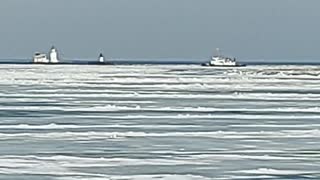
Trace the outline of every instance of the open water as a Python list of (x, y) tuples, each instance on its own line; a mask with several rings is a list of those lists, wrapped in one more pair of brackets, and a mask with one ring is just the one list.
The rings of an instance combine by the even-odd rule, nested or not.
[(320, 66), (312, 65), (255, 65), (238, 68), (213, 68), (194, 65), (126, 65), (104, 66), (72, 65), (11, 65), (0, 65), (0, 179), (12, 180), (21, 179), (44, 180), (102, 180), (106, 179), (123, 180), (141, 180), (150, 179), (163, 180), (252, 179), (320, 179)]

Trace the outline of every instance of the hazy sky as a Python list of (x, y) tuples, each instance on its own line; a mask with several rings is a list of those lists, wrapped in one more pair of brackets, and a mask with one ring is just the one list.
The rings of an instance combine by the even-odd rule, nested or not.
[(320, 0), (314, 0), (0, 0), (0, 58), (20, 58), (30, 57), (36, 51), (47, 51), (53, 43), (65, 57), (74, 58), (95, 58), (101, 50), (105, 56), (115, 58), (205, 58), (211, 55), (216, 47), (220, 47), (225, 54), (232, 55), (242, 59), (288, 59), (292, 60), (311, 59), (320, 60)]

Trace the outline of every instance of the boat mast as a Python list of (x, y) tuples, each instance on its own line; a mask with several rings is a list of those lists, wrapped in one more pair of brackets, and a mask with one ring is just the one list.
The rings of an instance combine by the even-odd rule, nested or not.
[(221, 57), (220, 50), (219, 48), (216, 48), (216, 52), (218, 57)]

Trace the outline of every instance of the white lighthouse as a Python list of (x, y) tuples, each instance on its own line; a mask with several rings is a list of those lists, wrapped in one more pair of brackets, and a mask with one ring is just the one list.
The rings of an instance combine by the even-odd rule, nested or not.
[(55, 47), (53, 46), (50, 51), (49, 53), (49, 57), (50, 63), (59, 63), (58, 53)]
[(99, 63), (105, 63), (104, 57), (102, 53), (100, 53), (99, 57), (98, 61), (99, 59)]

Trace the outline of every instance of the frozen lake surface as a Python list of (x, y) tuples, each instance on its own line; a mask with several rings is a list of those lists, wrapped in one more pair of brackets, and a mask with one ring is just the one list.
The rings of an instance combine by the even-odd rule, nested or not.
[(0, 179), (13, 180), (17, 179), (50, 180), (102, 180), (106, 179), (123, 180), (131, 179), (136, 180), (155, 179), (159, 180), (256, 179), (320, 179), (320, 66), (304, 65), (259, 65), (237, 68), (211, 68), (194, 65), (126, 65), (113, 66), (59, 65), (0, 65)]

